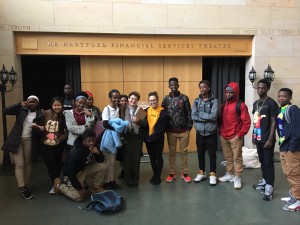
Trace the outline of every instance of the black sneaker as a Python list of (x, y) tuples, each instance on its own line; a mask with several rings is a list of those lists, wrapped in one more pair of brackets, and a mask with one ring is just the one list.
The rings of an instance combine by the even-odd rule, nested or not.
[(28, 187), (26, 186), (25, 185), (22, 189), (24, 190), (20, 191), (23, 198), (27, 200), (34, 198), (33, 197), (32, 193), (30, 192)]
[(113, 189), (121, 189), (121, 186), (114, 181), (113, 181), (109, 182), (109, 183)]
[(118, 177), (119, 179), (123, 179), (125, 176), (125, 171), (123, 170), (122, 169)]

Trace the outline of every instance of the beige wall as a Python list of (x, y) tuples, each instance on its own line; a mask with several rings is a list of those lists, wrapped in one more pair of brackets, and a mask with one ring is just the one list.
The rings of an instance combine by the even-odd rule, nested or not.
[[(0, 0), (0, 65), (4, 63), (8, 69), (13, 65), (19, 74), (19, 79), (14, 92), (6, 94), (7, 104), (22, 100), (22, 79), (20, 57), (15, 55), (13, 31), (63, 32), (133, 34), (169, 34), (182, 35), (186, 34), (207, 35), (255, 35), (253, 46), (253, 56), (248, 60), (245, 74), (246, 78), (252, 65), (254, 65), (259, 79), (269, 62), (276, 73), (276, 78), (272, 85), (271, 96), (276, 97), (277, 90), (281, 87), (285, 86), (293, 89), (297, 97), (300, 93), (300, 79), (298, 65), (300, 61), (300, 0), (266, 0), (262, 1), (250, 0), (90, 0), (5, 0)], [(251, 112), (251, 104), (257, 97), (255, 92), (252, 88), (250, 82), (246, 79), (246, 102)], [(300, 99), (295, 96), (293, 103), (300, 105)], [(251, 147), (249, 135), (245, 145)], [(13, 117), (8, 119), (13, 122)], [(3, 143), (1, 135), (0, 143)]]

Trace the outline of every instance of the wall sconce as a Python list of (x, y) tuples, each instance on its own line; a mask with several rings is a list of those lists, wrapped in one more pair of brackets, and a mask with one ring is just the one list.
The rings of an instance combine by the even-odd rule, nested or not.
[[(1, 87), (1, 91), (3, 88), (4, 92), (10, 92), (12, 91), (14, 86), (17, 81), (17, 74), (12, 67), (10, 72), (8, 72), (5, 68), (4, 64), (3, 63), (3, 67), (1, 71), (0, 72)], [(11, 86), (8, 90), (6, 85), (7, 84), (8, 81), (11, 85)]]
[[(264, 79), (267, 79), (270, 83), (275, 79), (275, 75), (274, 72), (271, 67), (269, 63), (267, 69), (264, 70)], [(256, 70), (255, 72), (253, 65), (252, 68), (249, 72), (249, 80), (251, 81), (253, 88), (257, 89), (258, 88), (254, 86), (254, 82), (256, 78)]]

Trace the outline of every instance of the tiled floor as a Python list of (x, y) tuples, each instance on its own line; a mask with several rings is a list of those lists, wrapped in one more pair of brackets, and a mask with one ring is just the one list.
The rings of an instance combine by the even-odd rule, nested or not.
[[(233, 183), (220, 183), (214, 187), (210, 187), (207, 180), (198, 184), (192, 183), (187, 185), (180, 177), (174, 182), (169, 184), (164, 182), (159, 186), (152, 186), (148, 181), (151, 175), (150, 163), (141, 163), (141, 178), (139, 187), (131, 189), (124, 184), (119, 192), (126, 200), (126, 209), (115, 215), (100, 215), (94, 212), (81, 210), (76, 206), (86, 206), (88, 200), (82, 203), (75, 203), (63, 196), (49, 196), (48, 192), (51, 185), (44, 165), (42, 161), (34, 164), (31, 184), (34, 200), (24, 200), (19, 196), (14, 176), (0, 176), (0, 225), (91, 225), (95, 224), (116, 225), (151, 225), (155, 224), (174, 225), (187, 225), (191, 224), (204, 225), (236, 225), (300, 225), (300, 212), (286, 212), (281, 209), (280, 197), (287, 195), (289, 188), (287, 182), (282, 173), (280, 163), (275, 163), (276, 169), (276, 186), (274, 198), (271, 202), (263, 201), (260, 193), (251, 187), (260, 177), (260, 169), (245, 169), (242, 178), (243, 186), (242, 190), (233, 190)], [(189, 156), (191, 174), (194, 179), (197, 169), (197, 156), (192, 152)], [(218, 151), (218, 175), (223, 175), (225, 168), (220, 166), (219, 162), (223, 160), (222, 154)], [(165, 155), (165, 167), (163, 173), (164, 178), (167, 174), (167, 155)], [(179, 155), (176, 168), (180, 168)]]

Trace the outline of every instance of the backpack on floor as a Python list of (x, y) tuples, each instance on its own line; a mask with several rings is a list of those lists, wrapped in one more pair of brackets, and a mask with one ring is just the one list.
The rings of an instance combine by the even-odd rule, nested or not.
[(111, 190), (107, 190), (102, 192), (91, 194), (91, 200), (92, 200), (86, 207), (87, 210), (91, 210), (92, 209), (99, 213), (99, 214), (108, 213), (115, 213), (119, 212), (122, 208), (123, 204), (123, 197), (122, 197), (116, 192)]

